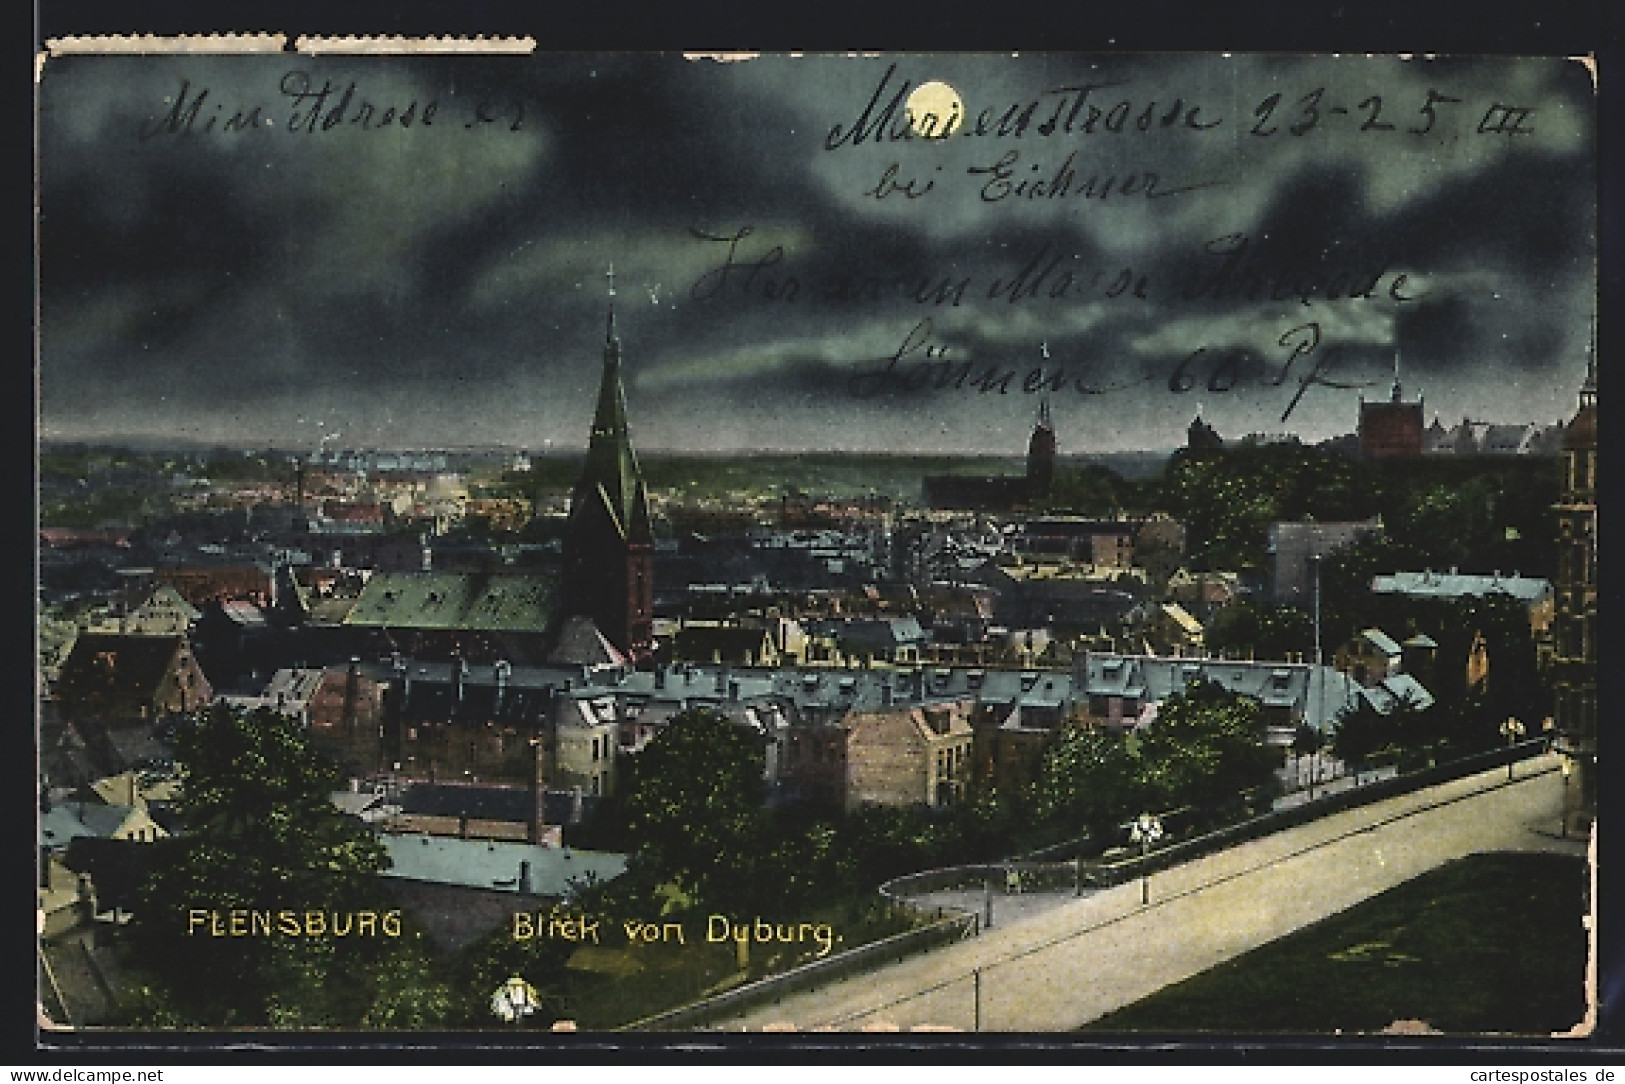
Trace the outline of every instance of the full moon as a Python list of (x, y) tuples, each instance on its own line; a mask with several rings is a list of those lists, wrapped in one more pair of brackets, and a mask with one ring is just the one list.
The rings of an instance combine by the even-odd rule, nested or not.
[(941, 139), (950, 136), (960, 125), (964, 116), (963, 102), (957, 91), (949, 84), (939, 81), (921, 83), (909, 96), (905, 106), (910, 125), (915, 134), (928, 139)]

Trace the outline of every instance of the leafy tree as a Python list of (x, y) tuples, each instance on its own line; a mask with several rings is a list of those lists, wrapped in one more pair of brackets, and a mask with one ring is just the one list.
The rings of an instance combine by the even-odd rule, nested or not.
[(1032, 807), (1036, 817), (1048, 825), (1070, 827), (1073, 831), (1084, 830), (1099, 839), (1111, 828), (1133, 812), (1143, 796), (1135, 760), (1122, 736), (1099, 729), (1078, 727), (1066, 730), (1047, 751), (1033, 787)]
[(732, 910), (763, 887), (753, 877), (766, 817), (763, 808), (763, 745), (760, 737), (706, 708), (693, 708), (674, 717), (638, 756), (636, 773), (625, 803), (627, 830), (638, 843), (638, 860), (695, 901)]
[(1212, 682), (1194, 682), (1162, 705), (1155, 722), (1140, 735), (1138, 743), (1140, 782), (1148, 799), (1167, 809), (1189, 804), (1207, 813), (1217, 812), (1245, 792), (1272, 785), (1280, 756), (1264, 745), (1265, 729), (1257, 702), (1235, 694)]
[(1309, 656), (1313, 652), (1314, 634), (1312, 617), (1301, 607), (1239, 599), (1216, 611), (1205, 632), (1205, 642), (1213, 650), (1237, 654), (1248, 654), (1261, 659), (1283, 659), (1291, 655)]
[(1059, 511), (1064, 510), (1087, 514), (1111, 514), (1124, 506), (1126, 490), (1123, 479), (1110, 469), (1095, 465), (1070, 466), (1062, 465), (1056, 469), (1049, 495), (1039, 503), (1044, 510)]
[[(378, 876), (388, 857), (363, 823), (340, 812), (327, 798), (338, 782), (337, 768), (314, 751), (303, 733), (284, 717), (263, 708), (247, 713), (216, 704), (178, 729), (176, 758), (184, 781), (177, 809), (185, 829), (179, 838), (152, 845), (164, 848), (144, 887), (130, 931), (130, 966), (141, 978), (132, 1023), (226, 1026), (423, 1027), (439, 1021), (448, 1008), (448, 992), (433, 976), (432, 955), (421, 933), (404, 925), (396, 937), (385, 934), (382, 916), (395, 909)], [(269, 913), (272, 929), (249, 935), (230, 935), (233, 911)], [(372, 911), (377, 935), (334, 935), (338, 920), (354, 932), (357, 914)], [(294, 924), (297, 934), (281, 930), (283, 922)]]

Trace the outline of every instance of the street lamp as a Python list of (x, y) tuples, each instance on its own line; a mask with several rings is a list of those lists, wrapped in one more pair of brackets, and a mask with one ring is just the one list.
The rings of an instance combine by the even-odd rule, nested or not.
[(1568, 791), (1570, 779), (1573, 769), (1573, 762), (1566, 752), (1562, 756), (1560, 765), (1563, 784), (1563, 796), (1560, 833), (1563, 838), (1568, 838)]
[[(1499, 732), (1506, 737), (1509, 749), (1526, 733), (1525, 725), (1515, 717), (1510, 717), (1499, 727)], [(1509, 759), (1508, 766), (1508, 782), (1513, 779), (1514, 760)]]
[(490, 1004), (493, 1014), (507, 1022), (517, 1024), (537, 1010), (539, 999), (538, 994), (534, 987), (517, 974), (507, 980), (492, 996)]
[[(1159, 817), (1148, 813), (1142, 813), (1130, 828), (1130, 841), (1139, 843), (1142, 853), (1142, 867), (1148, 853), (1150, 846), (1163, 836), (1163, 827)], [(1149, 870), (1142, 872), (1142, 905), (1149, 904)]]

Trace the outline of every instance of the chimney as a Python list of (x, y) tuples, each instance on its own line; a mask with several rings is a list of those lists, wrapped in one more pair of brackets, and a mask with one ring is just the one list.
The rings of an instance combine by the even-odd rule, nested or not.
[(458, 819), (458, 838), (463, 839), (468, 838), (468, 832), (469, 818), (467, 813), (460, 813)]
[(726, 665), (718, 669), (715, 679), (715, 691), (720, 694), (726, 690), (728, 679), (728, 670)]
[(740, 682), (736, 679), (728, 680), (728, 700), (737, 701), (740, 697)]
[(512, 668), (510, 663), (506, 660), (498, 660), (493, 666), (496, 687), (495, 704), (496, 708), (499, 712), (503, 705)]
[(657, 665), (654, 671), (654, 688), (658, 690), (664, 690), (666, 682), (666, 668), (662, 665)]
[(521, 860), (518, 881), (518, 892), (523, 895), (529, 895), (533, 893), (533, 889), (531, 869), (531, 863), (527, 860)]
[(583, 818), (583, 791), (579, 785), (572, 788), (571, 793), (571, 806), (569, 820), (572, 825), (579, 825)]
[(888, 682), (882, 683), (881, 690), (882, 705), (889, 708), (893, 703), (893, 686)]
[(463, 701), (465, 693), (465, 684), (469, 674), (469, 668), (466, 658), (460, 657), (457, 661), (455, 676), (455, 690), (456, 698), (459, 703)]

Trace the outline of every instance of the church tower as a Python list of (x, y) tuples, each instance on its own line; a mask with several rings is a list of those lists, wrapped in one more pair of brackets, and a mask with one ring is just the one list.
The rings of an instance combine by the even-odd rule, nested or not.
[(1597, 624), (1596, 495), (1597, 471), (1596, 360), (1593, 348), (1575, 416), (1567, 427), (1562, 449), (1563, 491), (1556, 507), (1558, 530), (1558, 567), (1556, 580), (1552, 673), (1555, 697), (1554, 714), (1558, 750), (1565, 756), (1564, 832), (1586, 832), (1595, 813), (1597, 789)]
[(1029, 442), (1026, 473), (1027, 497), (1029, 501), (1042, 499), (1048, 496), (1052, 487), (1056, 455), (1056, 438), (1050, 414), (1049, 403), (1047, 397), (1041, 401), (1038, 419)]
[(1408, 402), (1404, 401), (1400, 377), (1399, 351), (1396, 345), (1390, 400), (1386, 402), (1360, 400), (1358, 430), (1360, 453), (1366, 459), (1420, 457), (1423, 451), (1423, 401)]
[(635, 662), (647, 659), (652, 651), (653, 540), (645, 487), (629, 435), (621, 370), (621, 349), (614, 318), (614, 281), (611, 269), (602, 376), (585, 465), (572, 495), (564, 546), (564, 616), (587, 616), (611, 643)]

